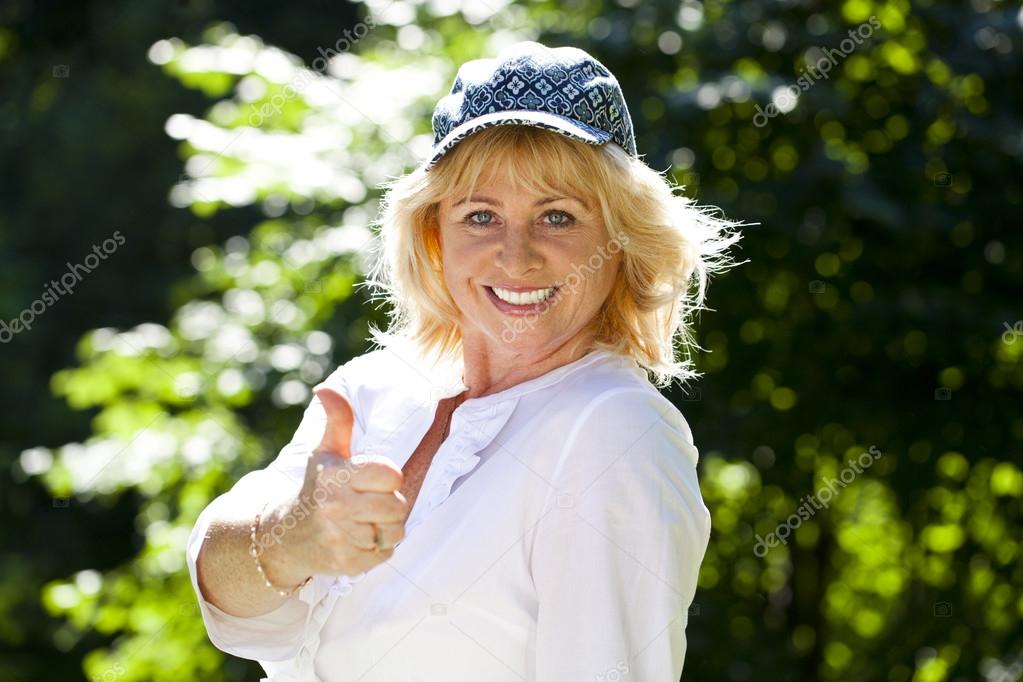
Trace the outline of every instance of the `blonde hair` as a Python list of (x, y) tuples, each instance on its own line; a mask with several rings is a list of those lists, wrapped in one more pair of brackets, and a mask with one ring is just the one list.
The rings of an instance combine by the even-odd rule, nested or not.
[[(703, 308), (709, 276), (734, 264), (725, 252), (741, 235), (728, 229), (742, 224), (715, 217), (680, 193), (681, 188), (615, 144), (591, 145), (549, 130), (523, 125), (501, 125), (479, 131), (457, 144), (427, 172), (422, 165), (406, 175), (385, 183), (376, 248), (366, 285), (377, 288), (379, 298), (390, 304), (388, 331), (370, 328), (374, 342), (385, 347), (399, 338), (410, 340), (428, 356), (450, 360), (461, 354), (458, 310), (443, 280), (440, 246), (437, 239), (439, 203), (445, 198), (468, 196), (481, 179), (501, 173), (517, 187), (548, 195), (574, 193), (599, 208), (609, 239), (617, 241), (623, 254), (618, 277), (602, 309), (592, 323), (596, 333), (590, 350), (607, 349), (632, 358), (652, 375), (658, 388), (702, 376), (692, 368), (691, 353), (697, 346), (691, 328), (694, 313)], [(675, 358), (677, 340), (682, 360)]]

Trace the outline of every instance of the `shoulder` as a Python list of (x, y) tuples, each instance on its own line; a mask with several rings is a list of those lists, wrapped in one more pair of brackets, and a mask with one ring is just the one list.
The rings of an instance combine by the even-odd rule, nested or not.
[(678, 408), (642, 376), (630, 370), (627, 364), (615, 368), (613, 364), (574, 376), (554, 412), (563, 414), (547, 424), (549, 437), (541, 437), (541, 447), (529, 461), (532, 469), (547, 482), (544, 509), (567, 507), (589, 519), (607, 519), (609, 515), (641, 521), (640, 525), (682, 524), (693, 537), (704, 538), (709, 535), (710, 515), (702, 499), (697, 468), (699, 457), (688, 422)]
[(616, 481), (626, 487), (658, 487), (657, 479), (695, 481), (699, 455), (689, 426), (683, 414), (647, 380), (645, 372), (629, 359), (613, 356), (581, 371), (520, 403), (515, 416), (517, 427), (507, 444), (517, 457), (552, 488), (583, 490), (598, 480), (608, 483)]
[(628, 437), (639, 438), (652, 432), (669, 435), (672, 441), (692, 457), (692, 464), (696, 465), (696, 455), (690, 426), (681, 411), (649, 382), (644, 371), (630, 359), (612, 354), (605, 360), (586, 368), (572, 377), (558, 392), (555, 409), (548, 412), (550, 418), (556, 418), (563, 424), (571, 424), (566, 445), (572, 447), (572, 441), (608, 439), (609, 443)]
[(435, 377), (431, 368), (426, 367), (416, 349), (407, 342), (396, 342), (392, 345), (374, 349), (354, 357), (338, 366), (322, 383), (327, 386), (347, 389), (352, 395), (381, 393), (400, 386), (404, 393), (416, 394), (421, 390), (428, 392), (434, 384)]
[[(424, 363), (411, 345), (397, 345), (378, 348), (354, 357), (337, 367), (321, 384), (334, 389), (346, 396), (352, 404), (357, 425), (353, 433), (353, 449), (384, 449), (389, 440), (398, 436), (399, 426), (414, 422), (413, 417), (430, 404), (439, 387), (437, 369)], [(313, 406), (318, 406), (318, 398), (313, 397)]]
[(324, 380), (324, 384), (333, 387), (340, 385), (344, 385), (352, 387), (367, 383), (371, 383), (374, 379), (378, 382), (386, 380), (397, 369), (396, 360), (393, 356), (388, 358), (392, 351), (384, 348), (377, 349), (355, 356), (341, 364)]

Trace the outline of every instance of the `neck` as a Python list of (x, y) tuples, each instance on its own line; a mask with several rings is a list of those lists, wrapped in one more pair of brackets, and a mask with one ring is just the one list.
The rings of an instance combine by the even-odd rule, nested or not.
[(575, 361), (587, 354), (591, 347), (592, 335), (582, 333), (552, 349), (541, 349), (534, 351), (525, 351), (503, 348), (495, 349), (463, 337), (463, 382), (468, 388), (462, 395), (463, 399), (480, 397), (496, 393), (521, 383), (543, 375), (557, 368)]
[(442, 440), (446, 439), (449, 432), (451, 419), (454, 411), (462, 402), (468, 398), (467, 392), (463, 390), (463, 392), (455, 396), (442, 400), (447, 403), (447, 406), (445, 420), (441, 435)]

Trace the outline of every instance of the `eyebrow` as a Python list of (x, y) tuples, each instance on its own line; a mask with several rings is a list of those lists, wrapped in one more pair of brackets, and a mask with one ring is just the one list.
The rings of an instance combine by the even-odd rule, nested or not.
[[(500, 208), (504, 206), (501, 202), (488, 196), (476, 194), (470, 197), (461, 199), (451, 206), (457, 206), (470, 201), (476, 203), (484, 203), (493, 205)], [(565, 199), (574, 200), (589, 210), (589, 206), (583, 199), (573, 196), (559, 196), (557, 197), (547, 197), (539, 200), (533, 205), (540, 206), (560, 200)]]

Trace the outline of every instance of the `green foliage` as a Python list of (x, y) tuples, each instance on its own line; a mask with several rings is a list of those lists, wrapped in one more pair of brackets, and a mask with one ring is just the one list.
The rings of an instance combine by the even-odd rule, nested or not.
[[(346, 344), (341, 353), (352, 354), (364, 338), (365, 314), (340, 320), (344, 333), (333, 337), (322, 330), (354, 293), (358, 260), (373, 237), (366, 220), (374, 206), (351, 203), (344, 196), (366, 198), (366, 191), (348, 168), (336, 168), (332, 177), (304, 176), (317, 155), (335, 156), (339, 150), (311, 148), (326, 143), (316, 130), (268, 131), (244, 128), (244, 120), (230, 116), (232, 123), (216, 132), (243, 131), (245, 146), (221, 150), (202, 178), (174, 190), (201, 214), (237, 203), (241, 186), (248, 201), (261, 200), (268, 218), (254, 226), (248, 237), (231, 237), (223, 247), (201, 247), (192, 256), (197, 275), (181, 285), (186, 299), (167, 326), (147, 322), (125, 332), (105, 327), (88, 333), (78, 345), (79, 367), (59, 371), (51, 387), (75, 409), (94, 409), (92, 437), (86, 443), (71, 443), (53, 451), (39, 447), (28, 452), (52, 495), (86, 500), (135, 490), (143, 497), (135, 525), (145, 544), (132, 562), (104, 575), (90, 569), (47, 586), (42, 597), (49, 612), (63, 617), (77, 630), (120, 635), (111, 651), (94, 651), (84, 662), (91, 679), (117, 672), (117, 680), (218, 678), (219, 653), (207, 643), (185, 566), (182, 546), (201, 509), (247, 471), (261, 466), (291, 436), (294, 418), (263, 424), (257, 416), (277, 409), (302, 407), (312, 397), (308, 388), (332, 370), (335, 337)], [(263, 77), (254, 66), (282, 56), (279, 51), (221, 30), (210, 37), (220, 43), (185, 49), (165, 64), (167, 72), (209, 92), (228, 75), (237, 83)], [(247, 49), (251, 71), (219, 75), (209, 68), (228, 51)], [(201, 157), (214, 122), (187, 119), (195, 136), (184, 145), (191, 162)], [(315, 111), (297, 97), (282, 108), (281, 116), (334, 117), (330, 101), (320, 101)], [(321, 191), (313, 214), (303, 177), (319, 184)], [(230, 156), (234, 150), (262, 155), (264, 165)], [(282, 159), (281, 150), (308, 150), (306, 158)], [(293, 176), (272, 173), (271, 164), (289, 165)], [(348, 145), (348, 154), (361, 154), (358, 145)], [(290, 202), (294, 215), (283, 215)], [(288, 77), (302, 76), (297, 67)]]

